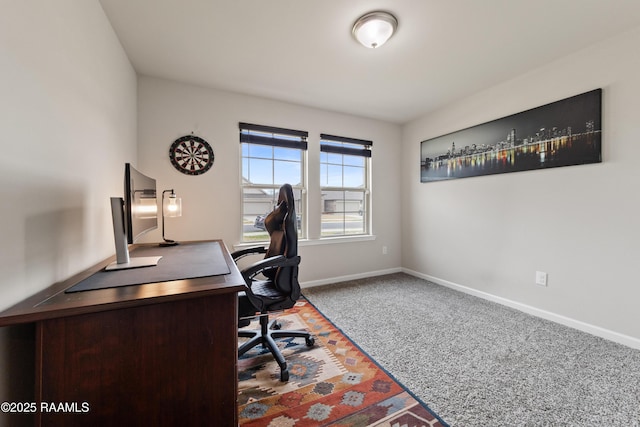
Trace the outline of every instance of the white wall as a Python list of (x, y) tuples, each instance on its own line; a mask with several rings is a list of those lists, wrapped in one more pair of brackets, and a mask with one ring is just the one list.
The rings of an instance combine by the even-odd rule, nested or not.
[[(637, 312), (640, 295), (637, 266), (640, 255), (639, 199), (636, 188), (640, 180), (640, 119), (640, 56), (638, 52), (640, 33), (639, 29), (574, 54), (461, 101), (407, 124), (403, 130), (403, 201), (402, 262), (405, 269), (450, 285), (467, 287), (469, 291), (488, 295), (562, 320), (631, 345), (640, 344), (640, 319)], [(603, 163), (422, 184), (419, 177), (420, 141), (489, 121), (591, 90), (603, 87)], [(548, 272), (548, 288), (534, 285), (535, 270)]]
[[(319, 136), (321, 132), (369, 140), (373, 141), (372, 171), (373, 209), (375, 240), (324, 245), (301, 243), (300, 252), (302, 257), (300, 280), (306, 284), (324, 282), (331, 278), (351, 277), (400, 267), (400, 192), (400, 129), (397, 125), (259, 98), (182, 84), (149, 77), (140, 77), (138, 83), (139, 113), (139, 163), (141, 171), (157, 179), (159, 189), (174, 188), (183, 200), (183, 217), (167, 219), (166, 237), (180, 240), (222, 238), (229, 248), (240, 242), (241, 218), (239, 121), (309, 131), (308, 165), (309, 236), (316, 237), (320, 234), (319, 161)], [(174, 169), (169, 160), (168, 151), (174, 139), (192, 133), (205, 139), (211, 144), (215, 154), (215, 163), (211, 170), (201, 176), (187, 176)], [(147, 241), (160, 241), (160, 229), (145, 235)], [(388, 246), (388, 255), (382, 255), (382, 246)]]
[[(136, 75), (98, 2), (85, 0), (33, 1), (3, 1), (0, 17), (0, 198), (4, 202), (0, 224), (0, 310), (113, 254), (113, 238), (108, 197), (122, 194), (124, 162), (136, 160)], [(15, 388), (25, 386), (23, 378), (10, 377), (21, 357), (16, 351), (15, 343), (25, 338), (20, 328), (0, 328), (0, 401), (15, 399)]]

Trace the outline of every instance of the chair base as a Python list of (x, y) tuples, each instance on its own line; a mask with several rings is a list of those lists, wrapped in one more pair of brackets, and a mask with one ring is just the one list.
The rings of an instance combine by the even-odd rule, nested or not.
[(289, 378), (289, 374), (286, 361), (275, 341), (276, 338), (295, 337), (305, 338), (305, 342), (308, 347), (312, 347), (315, 343), (315, 339), (309, 332), (302, 330), (280, 330), (280, 324), (275, 320), (269, 320), (266, 314), (259, 316), (260, 329), (250, 330), (238, 330), (238, 336), (241, 337), (251, 338), (238, 348), (238, 356), (244, 355), (247, 351), (259, 345), (269, 349), (278, 364), (280, 368), (280, 381), (287, 382)]

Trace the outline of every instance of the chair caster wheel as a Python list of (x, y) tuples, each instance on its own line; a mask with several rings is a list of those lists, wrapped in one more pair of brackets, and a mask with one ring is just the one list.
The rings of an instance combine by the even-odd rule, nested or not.
[(273, 330), (280, 330), (282, 326), (281, 323), (277, 322), (274, 322), (271, 328)]
[(283, 382), (287, 382), (289, 379), (289, 374), (288, 370), (282, 370), (280, 374), (280, 381)]
[(315, 342), (315, 338), (311, 336), (307, 338), (305, 338), (306, 345), (307, 347), (311, 347), (314, 346)]

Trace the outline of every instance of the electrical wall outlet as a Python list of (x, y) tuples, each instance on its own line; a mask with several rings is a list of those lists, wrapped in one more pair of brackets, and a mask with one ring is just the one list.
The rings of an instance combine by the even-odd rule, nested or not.
[(547, 280), (548, 276), (546, 272), (536, 271), (535, 282), (538, 285), (543, 286), (547, 286)]
[(388, 248), (387, 246), (383, 246), (382, 249), (382, 254), (387, 255), (388, 253)]

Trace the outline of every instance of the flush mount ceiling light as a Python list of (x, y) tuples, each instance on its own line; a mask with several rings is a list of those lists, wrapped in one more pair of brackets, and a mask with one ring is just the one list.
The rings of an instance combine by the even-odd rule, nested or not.
[(397, 28), (397, 19), (389, 13), (381, 11), (374, 11), (361, 16), (354, 24), (352, 31), (353, 36), (363, 45), (368, 48), (377, 48), (383, 45), (394, 33)]

